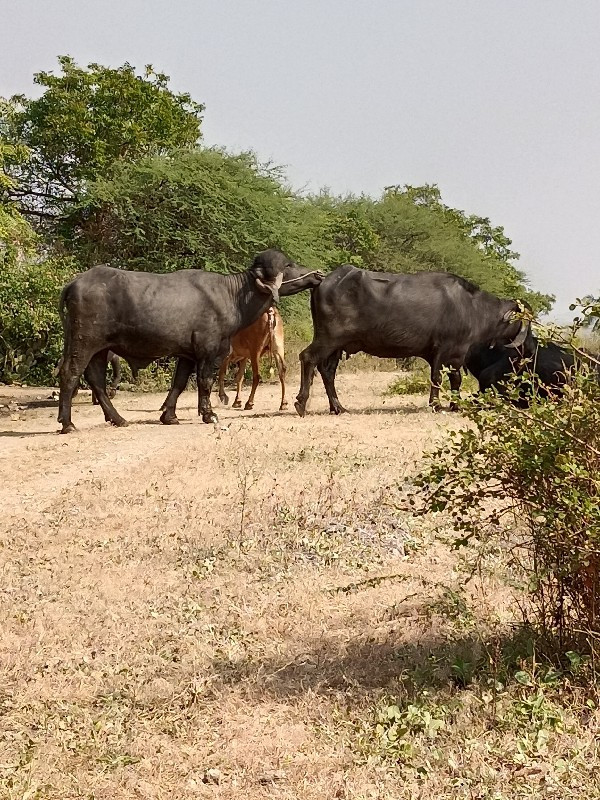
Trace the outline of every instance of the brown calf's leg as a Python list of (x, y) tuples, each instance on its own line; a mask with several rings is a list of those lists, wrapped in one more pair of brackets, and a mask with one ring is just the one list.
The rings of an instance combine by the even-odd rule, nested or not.
[(287, 370), (285, 362), (283, 358), (279, 353), (275, 353), (274, 356), (281, 386), (281, 398), (280, 411), (286, 409), (288, 405), (286, 398), (286, 390), (285, 379)]
[(247, 360), (245, 357), (238, 362), (238, 370), (236, 374), (236, 395), (232, 408), (238, 409), (242, 407), (241, 398), (240, 396), (243, 384)]
[(225, 391), (224, 385), (225, 381), (225, 377), (231, 360), (229, 356), (225, 359), (224, 359), (219, 370), (218, 381), (218, 386), (219, 398), (220, 402), (224, 405), (228, 405), (229, 401), (229, 398)]
[(252, 410), (253, 408), (255, 394), (260, 381), (259, 366), (259, 360), (260, 356), (258, 354), (254, 354), (251, 358), (252, 372), (253, 378), (251, 391), (248, 399), (245, 405), (245, 410)]

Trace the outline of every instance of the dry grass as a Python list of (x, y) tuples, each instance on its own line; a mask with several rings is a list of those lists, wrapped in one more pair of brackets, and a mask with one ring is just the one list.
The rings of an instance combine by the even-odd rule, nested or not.
[[(9, 390), (24, 407), (0, 416), (2, 534), (0, 538), (0, 798), (44, 798), (320, 798), (486, 798), (594, 796), (600, 759), (597, 752), (598, 716), (586, 693), (529, 661), (512, 626), (512, 594), (492, 575), (463, 586), (465, 574), (438, 536), (447, 523), (442, 519), (417, 520), (402, 509), (402, 488), (426, 450), (460, 422), (456, 416), (429, 414), (423, 397), (381, 398), (391, 376), (376, 373), (340, 376), (340, 399), (357, 414), (329, 418), (320, 389), (307, 419), (276, 413), (278, 387), (260, 387), (254, 412), (222, 411), (220, 427), (203, 426), (194, 415), (195, 396), (185, 394), (179, 428), (157, 426), (161, 395), (118, 395), (117, 405), (134, 424), (123, 430), (108, 429), (82, 392), (75, 420), (81, 431), (67, 438), (54, 435), (56, 409), (41, 390)], [(515, 684), (512, 674), (519, 665), (531, 678)]]

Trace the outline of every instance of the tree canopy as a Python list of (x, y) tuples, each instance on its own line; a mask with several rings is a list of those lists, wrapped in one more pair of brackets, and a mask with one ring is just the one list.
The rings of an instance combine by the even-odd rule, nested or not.
[(93, 64), (84, 69), (67, 56), (60, 56), (61, 74), (44, 71), (34, 75), (34, 82), (45, 89), (39, 98), (31, 99), (21, 95), (12, 97), (4, 106), (0, 122), (1, 137), (11, 147), (28, 149), (29, 159), (5, 157), (4, 171), (14, 182), (8, 193), (17, 203), (20, 211), (38, 220), (57, 221), (77, 202), (86, 183), (110, 172), (114, 164), (124, 160), (131, 161), (150, 154), (165, 153), (176, 147), (193, 146), (199, 141), (202, 105), (193, 101), (189, 94), (175, 94), (168, 87), (169, 77), (147, 66), (143, 76), (138, 76), (129, 63), (115, 69)]
[[(346, 262), (368, 269), (402, 272), (445, 270), (463, 276), (495, 294), (527, 301), (535, 311), (549, 308), (553, 298), (528, 290), (525, 273), (515, 266), (519, 257), (504, 230), (483, 216), (469, 215), (444, 203), (438, 186), (388, 186), (379, 197), (334, 195), (326, 190), (309, 197), (293, 191), (280, 168), (262, 164), (252, 152), (235, 154), (201, 145), (202, 105), (185, 93), (173, 93), (167, 76), (148, 67), (140, 76), (129, 63), (115, 69), (94, 63), (82, 68), (68, 56), (61, 56), (58, 73), (38, 72), (33, 79), (43, 89), (39, 98), (15, 97), (0, 102), (0, 364), (4, 379), (29, 372), (30, 378), (49, 380), (53, 360), (58, 357), (61, 331), (55, 305), (61, 284), (75, 272), (105, 261), (121, 268), (155, 271), (197, 268), (223, 272), (244, 269), (261, 248), (280, 247), (305, 266), (329, 269)], [(306, 338), (311, 332), (307, 297), (288, 298), (283, 307), (289, 321), (288, 332)]]

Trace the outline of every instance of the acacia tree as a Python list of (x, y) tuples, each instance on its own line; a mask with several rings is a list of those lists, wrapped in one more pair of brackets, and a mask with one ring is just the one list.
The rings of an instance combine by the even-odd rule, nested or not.
[[(96, 64), (80, 67), (67, 55), (58, 58), (61, 70), (58, 75), (45, 71), (36, 74), (33, 81), (45, 89), (37, 100), (15, 95), (0, 108), (0, 138), (8, 145), (29, 148), (29, 160), (5, 157), (4, 171), (13, 182), (8, 194), (16, 203), (21, 213), (55, 228), (80, 200), (87, 183), (102, 175), (109, 175), (115, 163), (193, 145), (199, 140), (203, 105), (193, 101), (188, 93), (177, 94), (168, 89), (169, 77), (147, 66), (143, 76), (139, 76), (129, 63), (115, 69)], [(71, 213), (69, 222), (75, 222)]]
[(488, 218), (468, 214), (443, 204), (438, 186), (433, 185), (418, 186), (391, 186), (386, 188), (382, 197), (367, 208), (368, 219), (379, 237), (379, 246), (366, 263), (371, 268), (404, 273), (424, 270), (453, 272), (472, 281), (484, 289), (500, 296), (524, 300), (536, 311), (548, 310), (553, 302), (553, 297), (528, 290), (525, 274), (514, 265), (520, 256), (511, 247), (511, 241), (500, 226), (493, 226)]

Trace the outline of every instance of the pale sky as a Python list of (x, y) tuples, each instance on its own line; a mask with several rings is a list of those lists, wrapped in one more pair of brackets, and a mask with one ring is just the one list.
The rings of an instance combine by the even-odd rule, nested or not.
[(205, 103), (204, 142), (255, 151), (260, 159), (285, 165), (292, 186), (315, 191), (325, 185), (334, 191), (377, 194), (387, 185), (437, 183), (446, 203), (505, 226), (533, 288), (558, 295), (554, 317), (564, 320), (568, 305), (575, 297), (600, 292), (600, 0), (264, 0), (50, 0), (0, 0), (0, 19), (3, 27), (0, 51), (0, 95), (33, 92), (32, 73), (55, 68), (58, 54), (72, 55), (82, 66), (94, 61), (116, 67), (127, 61), (141, 70), (148, 63), (172, 76), (172, 87)]

